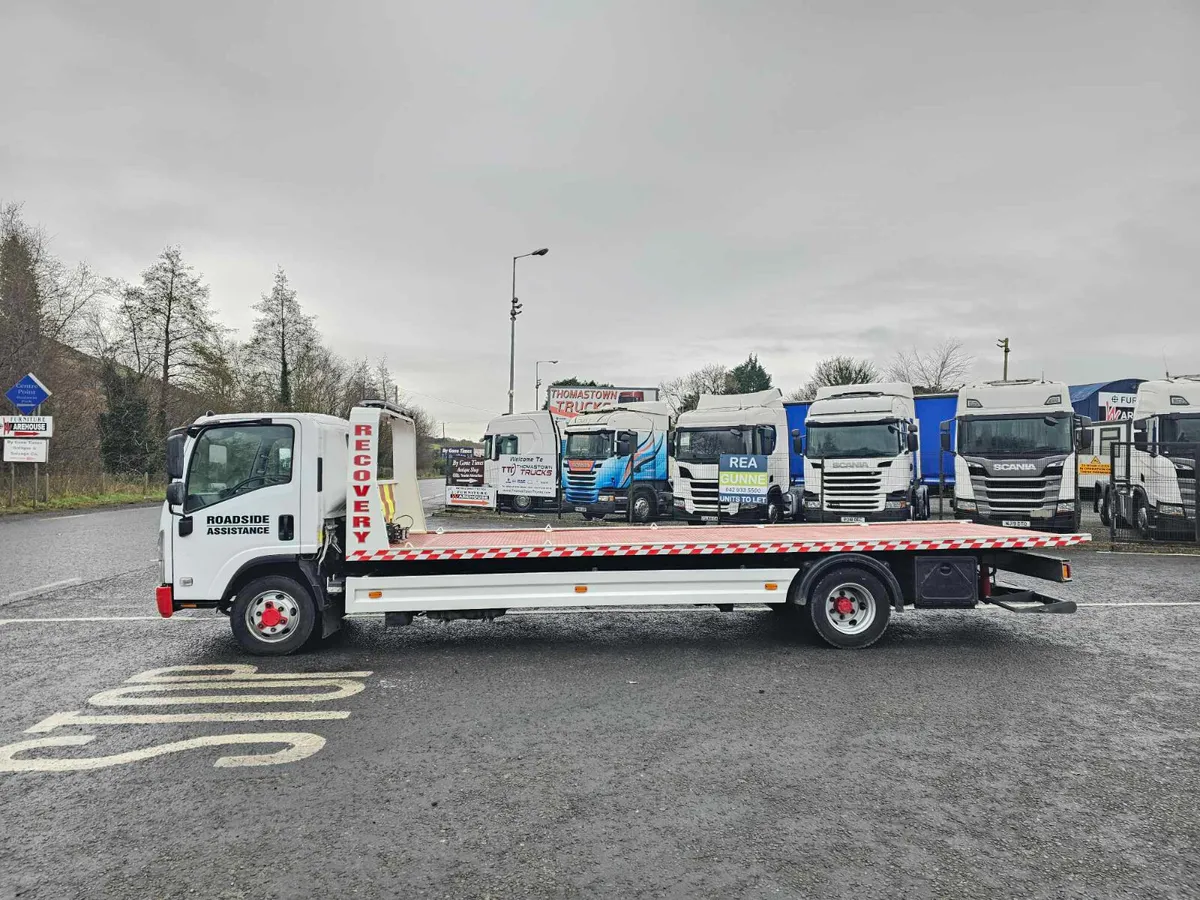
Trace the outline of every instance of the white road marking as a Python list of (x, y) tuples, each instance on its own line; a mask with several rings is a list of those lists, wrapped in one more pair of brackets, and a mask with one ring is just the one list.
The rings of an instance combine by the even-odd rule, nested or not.
[(1126, 607), (1173, 607), (1194, 606), (1200, 609), (1200, 602), (1194, 601), (1140, 601), (1118, 602), (1093, 602), (1084, 601), (1078, 602), (1076, 606), (1100, 609), (1108, 607), (1121, 608)]
[[(136, 706), (251, 703), (314, 703), (347, 698), (359, 693), (366, 687), (362, 682), (344, 679), (326, 678), (299, 678), (285, 682), (221, 681), (210, 681), (173, 684), (133, 684), (102, 691), (89, 698), (88, 703), (94, 706)], [(236, 689), (257, 689), (269, 687), (321, 687), (333, 689), (323, 693), (207, 695), (193, 696), (182, 695), (158, 697), (131, 695), (202, 690), (220, 691)]]
[(300, 679), (357, 678), (365, 679), (374, 673), (367, 671), (293, 673), (259, 673), (256, 666), (247, 664), (202, 664), (173, 666), (146, 671), (127, 679), (125, 684), (151, 683), (210, 682), (214, 680), (266, 680), (276, 682)]
[(21, 600), (31, 598), (58, 588), (82, 584), (81, 578), (72, 578), (45, 584), (31, 589), (11, 594), (0, 599), (0, 607)]
[(100, 715), (89, 715), (81, 711), (58, 712), (25, 730), (25, 733), (44, 733), (63, 727), (93, 725), (140, 725), (296, 721), (344, 720), (350, 716), (350, 711), (305, 711), (283, 712), (269, 711), (247, 712), (134, 714)]
[(52, 521), (59, 521), (84, 517), (87, 514), (72, 514), (74, 515), (60, 516), (53, 517)]
[(0, 619), (0, 624), (62, 623), (81, 622), (113, 622), (136, 621), (178, 622), (195, 622), (211, 624), (226, 624), (225, 618), (201, 618), (174, 616), (168, 620), (156, 615), (146, 616), (118, 616), (96, 617), (51, 617)]
[(321, 750), (326, 742), (324, 737), (315, 734), (296, 732), (264, 732), (255, 734), (208, 735), (100, 757), (15, 759), (18, 754), (41, 748), (84, 746), (95, 739), (95, 735), (65, 736), (33, 739), (0, 747), (0, 772), (64, 772), (87, 771), (146, 760), (165, 755), (203, 747), (248, 744), (286, 744), (285, 749), (261, 755), (220, 756), (214, 763), (214, 767), (262, 766), (292, 762), (309, 757)]

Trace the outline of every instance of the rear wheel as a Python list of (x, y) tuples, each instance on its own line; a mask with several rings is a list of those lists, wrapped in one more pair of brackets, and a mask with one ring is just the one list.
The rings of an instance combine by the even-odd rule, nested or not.
[(809, 593), (806, 612), (818, 634), (829, 644), (840, 649), (854, 649), (867, 647), (879, 639), (887, 628), (891, 610), (888, 592), (882, 581), (866, 568), (854, 565), (836, 566), (815, 583)]
[(271, 575), (255, 579), (244, 586), (238, 593), (230, 613), (231, 629), (237, 641), (247, 652), (257, 655), (287, 655), (303, 647), (309, 640), (317, 626), (318, 614), (311, 594), (300, 582), (287, 576)]
[(1098, 488), (1098, 493), (1097, 500), (1099, 516), (1101, 523), (1105, 526), (1111, 526), (1112, 522), (1111, 499), (1109, 492), (1106, 490), (1100, 493)]

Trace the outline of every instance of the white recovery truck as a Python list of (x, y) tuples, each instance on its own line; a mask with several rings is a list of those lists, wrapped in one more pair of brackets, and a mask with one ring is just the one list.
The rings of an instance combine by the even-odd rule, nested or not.
[(426, 529), (415, 472), (416, 431), (411, 420), (386, 401), (363, 401), (346, 420), (320, 415), (284, 413), (204, 416), (168, 438), (169, 487), (160, 522), (161, 584), (156, 593), (157, 610), (166, 618), (179, 609), (213, 608), (228, 615), (236, 641), (249, 653), (285, 655), (338, 630), (344, 615), (382, 614), (386, 626), (409, 625), (416, 615), (434, 619), (492, 619), (514, 608), (576, 607), (601, 612), (604, 607), (713, 605), (721, 609), (765, 604), (838, 648), (866, 647), (882, 636), (893, 610), (965, 608), (991, 602), (1016, 611), (1073, 612), (1076, 604), (998, 584), (997, 569), (1062, 583), (1071, 577), (1068, 562), (1032, 551), (1087, 541), (1087, 535), (1054, 535), (953, 522), (852, 525), (775, 525), (643, 527), (430, 532)]
[(921, 482), (919, 431), (912, 387), (903, 383), (872, 383), (856, 385), (826, 386), (819, 388), (805, 420), (803, 519), (836, 522), (895, 521), (929, 518), (928, 490)]
[[(700, 395), (696, 409), (679, 414), (671, 445), (670, 472), (675, 518), (694, 523), (711, 523), (754, 520), (760, 517), (773, 524), (794, 515), (797, 498), (790, 492), (787, 418), (780, 389), (774, 388), (765, 391), (736, 395)], [(767, 505), (741, 507), (735, 503), (718, 503), (720, 457), (725, 454), (766, 456), (770, 483)]]
[(1090, 420), (1075, 414), (1066, 384), (1029, 379), (991, 382), (964, 386), (959, 390), (953, 436), (947, 422), (942, 433), (943, 450), (954, 452), (954, 515), (982, 523), (1071, 533), (1079, 529), (1081, 512), (1077, 476), (1079, 450), (1091, 448)]
[(1194, 540), (1197, 534), (1196, 473), (1197, 455), (1200, 451), (1200, 375), (1142, 382), (1139, 386), (1132, 421), (1122, 436), (1125, 440), (1110, 443), (1102, 462), (1113, 462), (1110, 477), (1097, 482), (1094, 501), (1104, 524), (1109, 525), (1113, 514), (1119, 523), (1131, 524), (1143, 538), (1155, 537)]

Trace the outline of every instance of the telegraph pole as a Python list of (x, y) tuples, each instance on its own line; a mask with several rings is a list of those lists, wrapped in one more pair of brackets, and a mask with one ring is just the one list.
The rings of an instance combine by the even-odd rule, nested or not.
[(1003, 380), (1008, 381), (1008, 359), (1010, 351), (1009, 340), (1008, 336), (998, 340), (996, 346), (1003, 350)]

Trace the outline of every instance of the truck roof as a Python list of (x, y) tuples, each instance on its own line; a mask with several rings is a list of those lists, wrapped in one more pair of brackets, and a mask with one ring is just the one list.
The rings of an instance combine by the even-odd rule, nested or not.
[(279, 418), (294, 418), (344, 430), (349, 430), (349, 420), (334, 416), (316, 413), (275, 411), (270, 412), (226, 413), (199, 416), (190, 424), (202, 426), (218, 424), (267, 420)]
[(566, 430), (611, 425), (619, 421), (623, 414), (633, 414), (648, 418), (655, 428), (668, 429), (671, 413), (670, 405), (663, 401), (639, 401), (576, 416), (566, 425)]
[(700, 411), (716, 409), (727, 410), (736, 410), (763, 407), (783, 407), (782, 392), (779, 388), (771, 388), (763, 391), (741, 394), (700, 394), (696, 409)]
[(777, 387), (763, 391), (744, 394), (701, 395), (696, 409), (681, 413), (676, 420), (676, 428), (713, 427), (743, 425), (774, 424), (784, 420), (785, 416), (781, 391)]
[(876, 382), (863, 384), (845, 385), (829, 385), (818, 387), (814, 402), (832, 398), (868, 396), (891, 396), (912, 399), (914, 395), (912, 385), (907, 383), (895, 382)]
[(963, 386), (959, 391), (956, 412), (956, 416), (1041, 412), (1073, 411), (1068, 387), (1064, 382), (1027, 379), (1026, 380), (992, 381)]
[(1200, 414), (1200, 375), (1188, 375), (1164, 379), (1148, 380), (1138, 386), (1134, 417), (1138, 419), (1154, 415), (1175, 413), (1190, 414)]
[(880, 382), (851, 385), (832, 385), (819, 388), (816, 397), (810, 406), (807, 418), (815, 423), (832, 420), (848, 420), (852, 417), (914, 419), (916, 414), (912, 386), (906, 383), (892, 382)]

